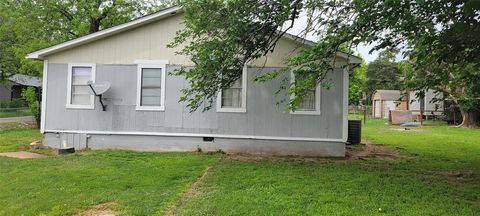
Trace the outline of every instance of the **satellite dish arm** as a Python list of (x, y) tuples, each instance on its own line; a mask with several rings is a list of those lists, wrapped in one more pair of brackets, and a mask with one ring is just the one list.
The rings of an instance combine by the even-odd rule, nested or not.
[(108, 106), (104, 104), (102, 98), (102, 94), (98, 95), (92, 86), (92, 82), (88, 82), (88, 85), (94, 94), (94, 95), (99, 97), (99, 100), (102, 106), (102, 111), (106, 111), (106, 106)]

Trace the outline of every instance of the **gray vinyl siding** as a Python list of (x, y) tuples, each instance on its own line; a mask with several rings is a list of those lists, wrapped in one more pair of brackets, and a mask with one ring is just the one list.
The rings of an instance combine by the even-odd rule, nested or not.
[[(274, 68), (248, 68), (247, 101), (247, 113), (217, 113), (214, 105), (210, 111), (190, 113), (183, 103), (178, 102), (181, 95), (180, 89), (185, 88), (186, 82), (183, 77), (168, 75), (166, 79), (165, 111), (139, 111), (135, 110), (136, 103), (137, 65), (96, 65), (96, 81), (107, 81), (111, 83), (111, 88), (104, 96), (107, 106), (107, 111), (103, 112), (97, 97), (95, 101), (95, 110), (66, 108), (67, 92), (67, 77), (68, 65), (49, 63), (48, 68), (46, 113), (45, 130), (113, 131), (192, 133), (289, 137), (327, 138), (342, 139), (343, 113), (343, 69), (337, 69), (326, 78), (336, 83), (331, 89), (321, 89), (321, 115), (296, 115), (284, 112), (285, 105), (276, 106), (277, 99), (274, 94), (278, 87), (280, 79), (263, 84), (253, 82), (252, 77), (260, 71), (270, 71)], [(167, 65), (167, 74), (179, 66)]]

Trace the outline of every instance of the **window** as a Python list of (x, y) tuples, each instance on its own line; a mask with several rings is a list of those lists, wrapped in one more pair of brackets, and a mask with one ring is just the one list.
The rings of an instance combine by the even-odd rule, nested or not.
[(231, 87), (224, 89), (220, 91), (217, 97), (217, 112), (246, 112), (246, 99), (247, 77), (247, 66), (245, 65), (243, 69), (242, 75), (240, 79), (233, 83)]
[(88, 80), (89, 81), (95, 82), (95, 64), (69, 64), (68, 69), (68, 73), (67, 102), (66, 108), (89, 109), (94, 109), (94, 95), (90, 93), (90, 88), (87, 84)]
[(311, 90), (310, 90), (304, 98), (302, 102), (300, 103), (298, 109), (296, 110), (303, 111), (315, 111), (316, 109), (315, 101), (316, 93), (316, 88)]
[[(293, 114), (315, 115), (320, 115), (320, 90), (321, 86), (317, 85), (314, 89), (311, 89), (308, 93), (303, 99), (303, 100), (295, 111), (291, 112)], [(292, 82), (294, 82), (294, 77), (292, 72)]]
[(165, 102), (165, 73), (167, 61), (160, 61), (140, 60), (136, 61), (138, 66), (137, 69), (137, 95), (136, 110), (155, 111), (164, 111), (165, 109), (164, 100)]

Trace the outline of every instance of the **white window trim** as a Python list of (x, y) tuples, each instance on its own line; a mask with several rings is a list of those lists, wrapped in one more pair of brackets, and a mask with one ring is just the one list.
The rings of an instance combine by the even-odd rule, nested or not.
[[(136, 60), (134, 61), (137, 65), (137, 87), (136, 110), (139, 111), (165, 111), (165, 89), (166, 79), (166, 65), (169, 63), (168, 60)], [(160, 106), (142, 106), (141, 103), (141, 90), (142, 70), (144, 68), (157, 68), (161, 69), (161, 96), (160, 100), (161, 104)]]
[(217, 96), (217, 101), (216, 106), (217, 104), (216, 111), (218, 112), (237, 113), (246, 113), (247, 90), (247, 81), (248, 83), (247, 76), (247, 71), (248, 69), (246, 64), (245, 64), (242, 71), (242, 96), (241, 107), (237, 108), (227, 107), (222, 107), (221, 101), (222, 97), (222, 91), (220, 90)]
[(89, 105), (77, 105), (71, 104), (71, 100), (72, 100), (71, 96), (72, 90), (72, 68), (75, 67), (91, 67), (91, 81), (95, 83), (96, 73), (96, 65), (92, 63), (69, 63), (68, 66), (67, 88), (67, 101), (66, 108), (71, 109), (95, 109), (95, 97), (94, 95), (90, 95), (92, 103)]
[(46, 112), (47, 95), (48, 79), (48, 60), (44, 60), (43, 65), (43, 73), (42, 88), (41, 92), (42, 92), (41, 111), (41, 121), (40, 130), (42, 134), (45, 132), (45, 128)]
[[(320, 110), (321, 102), (321, 86), (322, 85), (318, 84), (315, 89), (315, 110), (300, 110), (290, 111), (290, 114), (301, 115), (320, 115), (321, 113), (321, 108)], [(291, 81), (294, 82), (295, 82), (295, 77), (293, 71), (291, 74)], [(292, 98), (295, 96), (293, 95), (290, 97)]]

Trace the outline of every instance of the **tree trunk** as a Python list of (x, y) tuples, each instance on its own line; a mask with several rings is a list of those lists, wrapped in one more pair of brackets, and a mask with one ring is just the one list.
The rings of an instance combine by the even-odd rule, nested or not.
[(89, 31), (90, 35), (92, 33), (98, 32), (100, 28), (100, 20), (96, 19), (91, 17), (90, 20), (90, 27)]
[(476, 128), (478, 127), (477, 118), (477, 112), (475, 111), (466, 111), (462, 109), (460, 109), (461, 113), (463, 117), (463, 121), (462, 122), (459, 126), (459, 127), (472, 128)]

